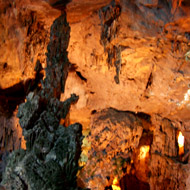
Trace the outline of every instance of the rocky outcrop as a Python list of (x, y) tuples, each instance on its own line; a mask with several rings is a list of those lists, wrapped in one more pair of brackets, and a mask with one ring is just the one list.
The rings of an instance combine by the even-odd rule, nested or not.
[(189, 190), (189, 177), (190, 165), (188, 164), (184, 164), (179, 162), (175, 159), (164, 156), (157, 153), (158, 154), (152, 154), (151, 157), (151, 161), (150, 168), (151, 172), (150, 183), (150, 189), (153, 190), (157, 189), (162, 190), (167, 190), (172, 189), (183, 190), (181, 189)]
[[(136, 112), (144, 112), (150, 114), (160, 114), (164, 117), (174, 119), (185, 120), (188, 112), (188, 101), (184, 101), (184, 96), (188, 93), (189, 73), (187, 54), (189, 50), (189, 30), (188, 26), (189, 12), (189, 5), (186, 0), (180, 1), (175, 0), (165, 1), (159, 1), (155, 0), (147, 1), (142, 0), (132, 1), (124, 1), (98, 0), (95, 2), (90, 0), (86, 4), (84, 0), (73, 0), (67, 5), (68, 18), (71, 25), (71, 39), (69, 43), (69, 59), (76, 67), (76, 71), (80, 73), (88, 82), (83, 86), (87, 99), (85, 107), (88, 107), (88, 111), (113, 107), (119, 110), (130, 110)], [(2, 55), (0, 60), (1, 88), (6, 88), (25, 80), (34, 77), (34, 67), (38, 58), (45, 69), (45, 56), (46, 46), (49, 40), (49, 28), (54, 18), (61, 13), (50, 6), (56, 4), (57, 0), (48, 0), (47, 2), (38, 0), (25, 2), (16, 0), (12, 3), (8, 1), (3, 0), (1, 14), (1, 53)], [(82, 109), (78, 109), (74, 111), (82, 111)]]
[[(190, 168), (189, 159), (189, 142), (185, 142), (185, 151), (183, 156), (180, 156), (178, 152), (179, 150), (177, 143), (177, 135), (178, 127), (183, 128), (177, 123), (172, 123), (169, 119), (157, 117), (152, 120), (155, 126), (155, 129), (153, 135), (153, 142), (151, 148), (151, 157), (149, 165), (150, 173), (150, 180), (149, 178), (150, 189), (154, 190), (155, 189), (184, 189), (189, 190), (189, 181), (188, 183), (189, 177)], [(185, 136), (185, 139), (188, 139), (188, 136)]]
[(48, 46), (47, 61), (46, 77), (43, 83), (41, 90), (29, 93), (27, 97), (27, 101), (19, 106), (18, 115), (26, 142), (26, 150), (17, 150), (10, 155), (2, 183), (6, 189), (16, 189), (20, 190), (29, 189), (33, 190), (40, 189), (44, 190), (73, 189), (77, 189), (76, 176), (78, 169), (78, 161), (81, 152), (82, 136), (82, 126), (79, 124), (75, 124), (71, 125), (67, 128), (60, 124), (60, 119), (65, 119), (69, 110), (71, 104), (75, 103), (78, 99), (77, 95), (72, 95), (69, 99), (64, 102), (60, 102), (59, 98), (64, 88), (64, 82), (67, 76), (67, 68), (69, 65), (67, 58), (67, 49), (69, 38), (70, 28), (66, 19), (66, 13), (64, 12), (60, 17), (55, 20), (52, 26), (50, 42)]
[(158, 118), (152, 118), (153, 124), (154, 122), (155, 127), (153, 135), (153, 142), (151, 148), (152, 153), (156, 152), (169, 157), (177, 157), (178, 153), (177, 140), (177, 127), (176, 129), (169, 120), (165, 118), (165, 119), (157, 117)]
[(83, 168), (79, 175), (80, 183), (81, 187), (87, 187), (92, 189), (98, 189), (103, 190), (107, 187), (111, 186), (115, 177), (120, 181), (120, 185), (122, 188), (151, 190), (160, 189), (189, 189), (189, 148), (190, 146), (188, 136), (185, 135), (184, 154), (179, 155), (179, 147), (177, 142), (179, 129), (184, 127), (178, 122), (172, 122), (168, 119), (155, 115), (151, 117), (145, 114), (141, 113), (136, 114), (131, 112), (124, 112), (115, 110), (110, 108), (93, 114), (89, 135), (85, 140), (86, 147), (83, 147), (82, 155), (87, 154), (86, 162), (82, 156), (82, 158), (85, 163)]
[(84, 187), (87, 187), (93, 190), (103, 190), (107, 186), (111, 185), (114, 177), (121, 178), (124, 174), (123, 170), (122, 170), (125, 166), (127, 160), (130, 162), (131, 157), (134, 150), (138, 147), (140, 139), (142, 135), (143, 130), (141, 121), (133, 114), (129, 112), (120, 112), (116, 110), (112, 109), (106, 109), (94, 115), (91, 126), (91, 129), (88, 140), (91, 144), (91, 148), (88, 154), (88, 160), (84, 168), (81, 172), (80, 177), (84, 184)]

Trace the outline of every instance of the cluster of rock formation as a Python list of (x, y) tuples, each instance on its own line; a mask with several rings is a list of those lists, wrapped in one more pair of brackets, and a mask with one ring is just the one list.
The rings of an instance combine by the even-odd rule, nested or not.
[(20, 124), (23, 130), (23, 134), (26, 141), (26, 150), (21, 149), (14, 152), (10, 155), (3, 178), (2, 183), (6, 189), (32, 189), (30, 190), (41, 189), (47, 190), (48, 189), (54, 190), (63, 189), (77, 189), (76, 175), (79, 168), (78, 165), (78, 161), (81, 152), (82, 136), (82, 126), (79, 124), (73, 124), (66, 128), (62, 125), (60, 125), (60, 120), (66, 118), (71, 104), (76, 102), (79, 98), (75, 95), (72, 95), (69, 99), (64, 102), (60, 102), (59, 98), (64, 89), (64, 82), (66, 78), (69, 64), (67, 58), (67, 48), (69, 40), (70, 28), (66, 20), (66, 12), (54, 21), (51, 30), (50, 42), (48, 46), (47, 60), (46, 77), (40, 90), (28, 94), (26, 102), (20, 105), (17, 114), (20, 120)]
[[(125, 189), (160, 189), (189, 189), (189, 174), (190, 170), (189, 159), (189, 142), (186, 140), (184, 154), (180, 157), (177, 141), (177, 132), (182, 126), (178, 123), (172, 122), (168, 119), (156, 115), (151, 117), (142, 113), (136, 114), (131, 112), (127, 112), (110, 109), (109, 109), (96, 113), (93, 117), (90, 134), (88, 136), (88, 141), (91, 142), (91, 148), (88, 154), (88, 160), (86, 163), (79, 176), (83, 186), (92, 189), (104, 189), (112, 184), (114, 178), (121, 179), (121, 186)], [(135, 177), (137, 181), (131, 182), (125, 178), (129, 178), (133, 176), (132, 181)], [(146, 152), (142, 152), (146, 147), (148, 148)]]

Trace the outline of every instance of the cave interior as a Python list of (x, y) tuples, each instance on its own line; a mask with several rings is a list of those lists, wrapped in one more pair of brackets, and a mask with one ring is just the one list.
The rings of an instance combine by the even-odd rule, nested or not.
[(67, 0), (1, 0), (0, 5), (0, 149), (0, 189), (9, 190), (88, 190), (190, 190), (190, 0)]

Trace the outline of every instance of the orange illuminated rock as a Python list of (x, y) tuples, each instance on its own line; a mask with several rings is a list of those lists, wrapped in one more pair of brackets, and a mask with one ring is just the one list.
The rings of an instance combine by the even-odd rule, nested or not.
[(112, 188), (114, 190), (121, 190), (118, 179), (117, 178), (116, 176), (113, 181)]
[(140, 154), (139, 155), (140, 159), (144, 159), (149, 155), (150, 147), (151, 146), (145, 145), (141, 147), (140, 150)]
[(152, 134), (150, 133), (144, 133), (141, 138), (139, 145), (139, 146), (133, 153), (133, 162), (135, 170), (133, 171), (135, 171), (134, 175), (138, 178), (137, 179), (145, 183), (147, 183), (149, 179), (148, 174), (149, 176), (149, 163), (151, 155), (150, 154), (150, 148), (152, 141)]
[(21, 141), (21, 149), (27, 150), (26, 149), (26, 142), (24, 138), (24, 136), (22, 136)]
[(183, 137), (181, 130), (178, 135), (178, 140), (179, 154), (178, 152), (179, 156), (180, 156), (184, 154), (184, 135)]
[[(112, 159), (116, 154), (128, 158), (137, 150), (136, 156), (133, 160), (136, 169), (134, 175), (141, 180), (147, 182), (151, 172), (150, 181), (152, 189), (160, 189), (164, 183), (164, 189), (180, 187), (184, 189), (188, 176), (183, 176), (183, 170), (179, 169), (174, 170), (174, 165), (182, 168), (180, 163), (174, 163), (167, 158), (175, 158), (184, 154), (184, 139), (183, 134), (176, 136), (176, 130), (183, 130), (184, 135), (190, 129), (190, 125), (183, 125), (190, 120), (189, 112), (190, 108), (190, 70), (188, 54), (190, 45), (190, 0), (138, 0), (134, 1), (128, 0), (72, 0), (67, 6), (67, 16), (71, 29), (69, 45), (67, 50), (69, 59), (71, 64), (62, 100), (64, 100), (73, 93), (79, 94), (79, 102), (71, 107), (70, 119), (62, 120), (60, 124), (79, 122), (90, 131), (93, 151), (91, 149), (90, 156), (84, 160), (91, 169), (83, 173), (83, 180), (89, 177), (92, 190), (104, 188), (107, 181), (106, 172), (111, 175), (115, 169), (119, 172), (118, 165), (113, 169)], [(0, 88), (4, 89), (19, 83), (35, 77), (34, 70), (35, 63), (38, 59), (45, 69), (46, 64), (45, 55), (49, 38), (50, 25), (55, 18), (61, 13), (49, 5), (55, 4), (58, 9), (58, 0), (18, 0), (12, 1), (2, 0), (0, 6)], [(26, 145), (22, 140), (22, 130), (14, 130), (14, 138), (9, 138), (12, 130), (16, 125), (11, 124), (12, 119), (0, 118), (2, 147), (7, 146), (11, 151), (13, 146), (17, 149), (21, 145), (23, 149)], [(141, 129), (137, 127), (129, 113), (123, 114), (125, 110), (135, 113), (143, 112), (149, 115), (154, 124), (151, 131), (154, 140), (149, 144), (139, 144), (140, 137), (144, 130), (150, 131), (149, 127)], [(91, 119), (96, 113), (100, 114), (98, 120)], [(186, 138), (187, 150), (190, 149), (190, 141)], [(178, 125), (172, 125), (178, 121), (182, 122)], [(187, 167), (189, 167), (189, 162), (187, 157)], [(8, 138), (9, 144), (4, 143)], [(148, 169), (149, 160), (151, 171)], [(0, 101), (4, 103), (0, 95)], [(109, 185), (113, 184), (111, 179)], [(116, 13), (119, 7), (119, 14)], [(108, 108), (113, 108), (112, 112)], [(110, 113), (105, 114), (105, 110)], [(179, 173), (178, 177), (174, 174)], [(99, 178), (96, 176), (104, 176)]]

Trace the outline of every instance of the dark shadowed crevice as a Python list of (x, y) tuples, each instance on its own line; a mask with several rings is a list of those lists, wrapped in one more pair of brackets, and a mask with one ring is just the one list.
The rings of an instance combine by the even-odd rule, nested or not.
[(137, 115), (138, 117), (145, 120), (150, 123), (151, 121), (151, 116), (148, 114), (142, 112), (138, 112)]
[(147, 89), (151, 86), (153, 81), (153, 77), (152, 72), (151, 72), (148, 79), (147, 83), (146, 88)]
[(98, 111), (96, 110), (92, 110), (91, 113), (92, 116), (94, 114)]
[(133, 175), (125, 175), (120, 181), (121, 190), (150, 190), (150, 188), (149, 184), (141, 181), (137, 179), (137, 177)]
[(76, 71), (77, 76), (82, 80), (85, 82), (87, 82), (87, 79), (80, 73), (82, 72)]
[[(8, 116), (11, 116), (15, 110), (18, 105), (24, 102), (25, 99), (27, 94), (31, 91), (38, 90), (40, 89), (40, 81), (42, 80), (43, 76), (42, 72), (41, 74), (42, 69), (41, 65), (39, 61), (38, 60), (36, 64), (35, 71), (36, 71), (35, 78), (28, 78), (26, 81), (22, 81), (10, 87), (3, 89), (4, 88), (0, 88), (0, 112)], [(7, 67), (7, 63), (4, 63), (4, 66)]]

